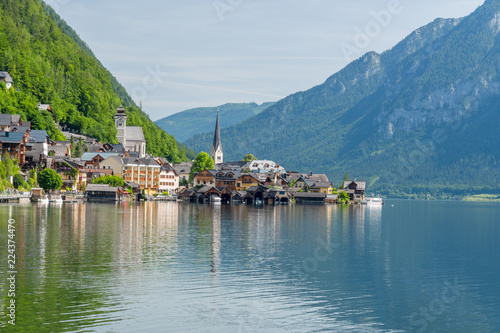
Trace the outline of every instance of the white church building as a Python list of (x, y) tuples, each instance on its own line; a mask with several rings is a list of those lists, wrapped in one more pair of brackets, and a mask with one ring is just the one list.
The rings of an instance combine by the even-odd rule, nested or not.
[(143, 131), (142, 127), (132, 126), (126, 126), (127, 116), (124, 108), (121, 105), (117, 110), (115, 117), (115, 124), (117, 131), (117, 138), (119, 143), (123, 145), (125, 151), (130, 151), (139, 153), (139, 157), (144, 158), (146, 155), (146, 142)]

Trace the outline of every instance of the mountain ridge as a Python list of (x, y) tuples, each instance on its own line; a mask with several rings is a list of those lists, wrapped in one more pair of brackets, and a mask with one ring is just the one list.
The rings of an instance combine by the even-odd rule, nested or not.
[[(155, 123), (167, 132), (175, 136), (181, 142), (186, 140), (197, 134), (212, 131), (215, 125), (215, 116), (217, 107), (202, 107), (187, 110), (174, 114), (156, 121)], [(263, 111), (270, 106), (274, 104), (273, 102), (261, 103), (263, 104), (251, 103), (227, 103), (219, 107), (221, 119), (221, 128), (228, 127), (241, 122)]]
[[(341, 179), (346, 171), (359, 179), (366, 179), (374, 189), (389, 191), (407, 191), (415, 188), (448, 192), (500, 191), (500, 175), (496, 166), (500, 159), (499, 149), (491, 149), (490, 143), (498, 142), (497, 136), (489, 132), (489, 138), (482, 137), (481, 124), (498, 124), (500, 120), (495, 103), (500, 93), (500, 85), (498, 77), (500, 46), (498, 35), (500, 28), (500, 0), (489, 0), (470, 15), (459, 19), (438, 19), (416, 30), (392, 48), (382, 53), (369, 52), (328, 78), (324, 83), (308, 90), (290, 95), (258, 115), (238, 125), (225, 129), (221, 133), (225, 154), (230, 159), (240, 159), (244, 152), (275, 160), (287, 168), (302, 171), (326, 172), (332, 179)], [(210, 145), (209, 134), (194, 136), (185, 143), (196, 150), (205, 150)], [(445, 141), (434, 139), (436, 131), (444, 132)], [(426, 150), (420, 148), (430, 140), (433, 148)], [(228, 139), (236, 135), (243, 139), (239, 142)], [(479, 166), (474, 160), (484, 161)], [(259, 133), (259, 139), (255, 138), (255, 132)]]

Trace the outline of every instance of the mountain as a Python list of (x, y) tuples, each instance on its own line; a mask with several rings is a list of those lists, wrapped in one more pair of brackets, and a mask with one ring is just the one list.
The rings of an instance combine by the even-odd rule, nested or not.
[[(215, 123), (216, 107), (205, 107), (187, 110), (167, 117), (154, 122), (167, 132), (175, 136), (180, 142), (184, 142), (194, 135), (211, 131), (215, 128)], [(275, 103), (270, 102), (259, 105), (255, 103), (231, 103), (220, 106), (220, 125), (222, 129), (239, 123), (260, 113)]]
[[(177, 143), (173, 136), (166, 133), (153, 123), (145, 113), (136, 106), (123, 88), (95, 57), (90, 49), (66, 23), (49, 7), (42, 0), (1, 0), (0, 5), (0, 71), (8, 71), (14, 80), (14, 89), (0, 89), (0, 112), (18, 114), (25, 120), (32, 121), (33, 129), (46, 129), (52, 139), (64, 139), (54, 122), (103, 141), (116, 142), (116, 131), (113, 117), (119, 105), (124, 104), (127, 110), (128, 125), (143, 127), (149, 153), (167, 158), (171, 161), (178, 162), (194, 156), (194, 152)], [(41, 112), (36, 107), (39, 102), (51, 105), (53, 113)]]
[[(259, 158), (273, 159), (290, 170), (326, 172), (332, 180), (341, 180), (347, 171), (351, 177), (369, 181), (370, 189), (390, 194), (401, 192), (461, 193), (500, 192), (500, 136), (496, 133), (500, 125), (500, 34), (500, 0), (488, 0), (471, 15), (461, 19), (439, 19), (415, 31), (393, 48), (381, 54), (370, 52), (327, 79), (324, 83), (309, 90), (288, 96), (254, 117), (221, 131), (222, 142), (226, 160), (240, 160), (248, 152)], [(187, 140), (186, 145), (196, 150), (209, 151), (212, 134), (202, 134)]]

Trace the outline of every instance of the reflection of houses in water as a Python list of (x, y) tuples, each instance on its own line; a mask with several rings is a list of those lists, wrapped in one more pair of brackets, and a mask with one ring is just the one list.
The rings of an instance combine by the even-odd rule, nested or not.
[[(167, 255), (169, 251), (176, 251), (177, 245), (178, 219), (178, 205), (170, 202), (146, 202), (138, 204), (129, 204), (122, 206), (119, 203), (117, 209), (118, 217), (117, 225), (118, 231), (115, 247), (116, 254), (121, 262), (127, 262), (128, 266), (135, 265), (142, 266), (144, 256), (159, 257)], [(165, 253), (165, 245), (167, 248), (167, 253)], [(161, 243), (162, 246), (156, 246)]]

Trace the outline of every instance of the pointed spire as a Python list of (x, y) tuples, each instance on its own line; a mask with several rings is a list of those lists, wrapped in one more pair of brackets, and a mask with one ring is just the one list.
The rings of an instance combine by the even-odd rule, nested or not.
[(217, 151), (217, 147), (221, 147), (220, 133), (219, 118), (219, 106), (217, 109), (217, 114), (215, 131), (214, 136), (213, 147), (214, 151)]

